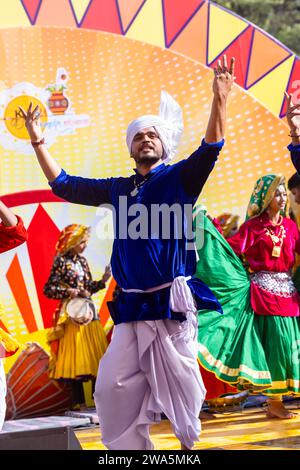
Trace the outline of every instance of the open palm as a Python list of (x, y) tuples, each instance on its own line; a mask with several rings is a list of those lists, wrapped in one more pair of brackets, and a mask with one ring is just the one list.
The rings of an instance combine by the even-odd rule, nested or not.
[(285, 96), (287, 100), (287, 111), (286, 115), (287, 121), (291, 131), (291, 134), (295, 134), (299, 135), (300, 133), (300, 103), (299, 103), (295, 105), (294, 104), (292, 100), (292, 95), (289, 94), (285, 92)]

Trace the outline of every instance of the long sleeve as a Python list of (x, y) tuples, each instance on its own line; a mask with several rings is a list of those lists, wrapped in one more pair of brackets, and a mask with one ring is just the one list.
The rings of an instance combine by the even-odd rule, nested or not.
[(227, 239), (227, 241), (230, 245), (237, 256), (240, 256), (245, 253), (247, 249), (251, 247), (254, 241), (251, 231), (248, 224), (244, 223), (245, 224), (242, 224), (237, 234)]
[(85, 276), (84, 285), (85, 289), (89, 291), (92, 295), (93, 294), (106, 287), (105, 283), (102, 280), (96, 281), (93, 280), (87, 260), (83, 257), (81, 256), (80, 258), (85, 272)]
[(17, 225), (13, 226), (6, 226), (2, 223), (0, 223), (0, 253), (10, 250), (22, 244), (28, 239), (28, 235), (23, 223), (22, 219), (18, 216), (17, 217), (18, 221)]
[(204, 138), (200, 147), (188, 158), (184, 162), (180, 176), (186, 193), (190, 196), (198, 197), (211, 172), (213, 169), (219, 154), (224, 144), (224, 140), (216, 143), (206, 143)]
[(105, 283), (101, 280), (97, 281), (91, 280), (86, 283), (86, 289), (92, 294), (93, 294), (106, 287)]
[(101, 204), (111, 204), (111, 189), (113, 178), (105, 179), (94, 179), (68, 175), (63, 169), (57, 178), (49, 184), (56, 195), (72, 203), (94, 206), (98, 206)]
[(300, 144), (298, 145), (289, 144), (288, 147), (287, 147), (290, 152), (292, 162), (298, 173), (300, 173)]
[(51, 270), (50, 275), (44, 287), (44, 293), (48, 298), (55, 299), (63, 299), (68, 298), (67, 287), (63, 287), (62, 283), (63, 281), (63, 273), (65, 269), (65, 263), (63, 257), (57, 257), (54, 262)]

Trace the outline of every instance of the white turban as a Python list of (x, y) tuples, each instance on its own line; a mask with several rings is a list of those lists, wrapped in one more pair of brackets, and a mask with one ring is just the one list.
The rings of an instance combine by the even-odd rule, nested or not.
[(164, 151), (162, 159), (167, 163), (174, 157), (183, 129), (183, 119), (181, 107), (179, 105), (167, 92), (162, 91), (161, 96), (159, 112), (159, 115), (145, 115), (131, 122), (128, 126), (126, 140), (129, 151), (131, 153), (132, 142), (135, 135), (143, 129), (151, 127), (155, 128), (161, 140)]

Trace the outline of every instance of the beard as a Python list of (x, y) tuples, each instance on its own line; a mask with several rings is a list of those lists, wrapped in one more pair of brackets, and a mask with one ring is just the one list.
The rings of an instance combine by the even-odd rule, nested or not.
[(142, 165), (146, 165), (146, 166), (154, 164), (161, 160), (161, 157), (157, 156), (158, 155), (150, 156), (146, 156), (148, 155), (142, 156), (138, 156), (140, 155), (133, 157), (136, 163), (137, 164)]

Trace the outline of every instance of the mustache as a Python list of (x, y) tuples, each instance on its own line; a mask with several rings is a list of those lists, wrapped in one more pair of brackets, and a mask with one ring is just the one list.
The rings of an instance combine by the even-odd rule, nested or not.
[(149, 144), (142, 144), (139, 148), (139, 150), (143, 150), (144, 148), (148, 148), (153, 150), (154, 149), (153, 145)]

